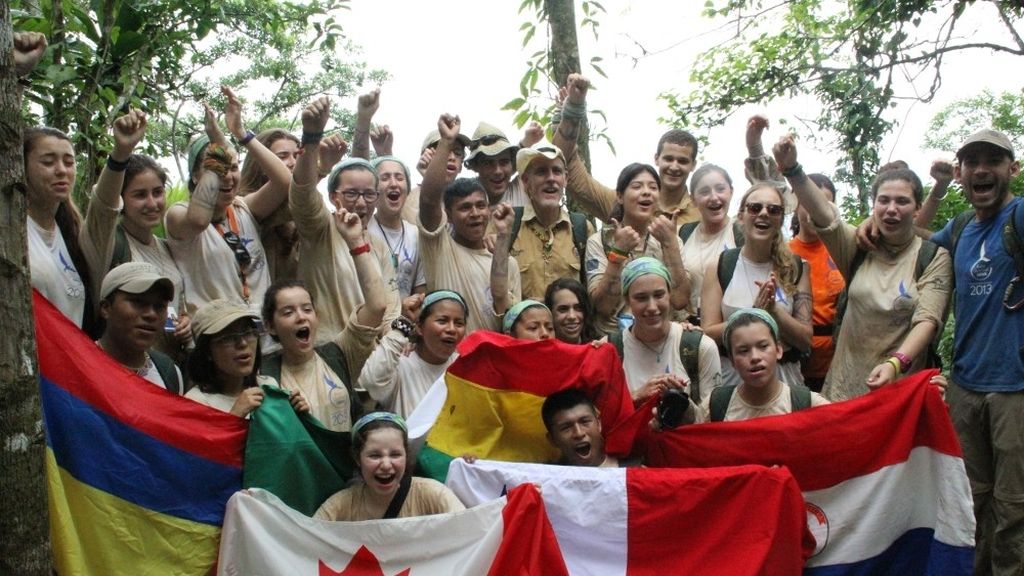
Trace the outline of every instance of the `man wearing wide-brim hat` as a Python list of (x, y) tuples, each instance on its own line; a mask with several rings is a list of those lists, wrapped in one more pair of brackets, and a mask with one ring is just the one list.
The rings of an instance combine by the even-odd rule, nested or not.
[(501, 130), (485, 122), (481, 122), (476, 129), (468, 146), (469, 152), (465, 161), (465, 166), (476, 173), (487, 194), (491, 207), (504, 202), (514, 207), (525, 206), (528, 201), (521, 179), (514, 176), (516, 172), (516, 153), (521, 147), (512, 143)]

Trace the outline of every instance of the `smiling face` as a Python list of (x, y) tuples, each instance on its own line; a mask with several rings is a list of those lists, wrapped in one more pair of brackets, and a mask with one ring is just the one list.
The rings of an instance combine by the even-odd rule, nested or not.
[(454, 199), (448, 210), (448, 219), (452, 226), (454, 240), (460, 244), (472, 248), (478, 248), (482, 247), (484, 237), (490, 212), (487, 196), (483, 190), (479, 189), (464, 197)]
[(783, 354), (782, 346), (774, 339), (770, 328), (762, 322), (752, 322), (745, 325), (735, 327), (729, 335), (731, 359), (734, 367), (745, 385), (759, 388), (763, 388), (773, 384), (776, 379), (776, 366)]
[(585, 317), (585, 311), (582, 304), (577, 297), (575, 293), (567, 289), (562, 289), (555, 292), (552, 296), (552, 316), (556, 338), (565, 342), (579, 344), (581, 340)]
[(591, 406), (580, 404), (574, 407), (557, 412), (552, 418), (550, 430), (547, 435), (550, 442), (561, 452), (566, 464), (576, 466), (600, 466), (606, 459), (600, 419)]
[(492, 201), (500, 199), (507, 190), (515, 170), (512, 151), (508, 151), (495, 156), (480, 155), (472, 160), (472, 169), (477, 172), (480, 181)]
[(727, 221), (731, 201), (733, 193), (733, 188), (724, 174), (717, 170), (710, 170), (694, 184), (691, 194), (694, 202), (700, 214), (701, 221), (710, 226), (717, 229)]
[(135, 294), (117, 290), (108, 298), (100, 302), (100, 315), (106, 323), (104, 337), (121, 350), (135, 354), (143, 353), (154, 345), (158, 336), (162, 332), (167, 316), (168, 301), (164, 292), (160, 288), (156, 287), (140, 294)]
[(549, 339), (555, 336), (555, 330), (551, 312), (545, 308), (538, 306), (533, 306), (523, 311), (516, 320), (512, 327), (510, 335), (520, 340), (537, 341)]
[(382, 499), (392, 497), (397, 491), (401, 480), (405, 473), (406, 467), (406, 451), (404, 439), (401, 430), (390, 426), (373, 429), (367, 432), (365, 442), (359, 453), (358, 463), (360, 474), (368, 489), (374, 494)]
[(465, 335), (465, 313), (461, 305), (454, 300), (446, 299), (437, 302), (432, 305), (427, 315), (419, 325), (421, 341), (417, 348), (417, 354), (426, 362), (437, 365), (446, 362), (451, 356)]
[(679, 190), (683, 188), (689, 175), (694, 168), (694, 149), (690, 146), (667, 142), (662, 145), (660, 153), (655, 156), (655, 162), (664, 188), (670, 190)]
[(286, 354), (295, 354), (299, 356), (309, 356), (313, 354), (318, 324), (317, 315), (310, 296), (307, 290), (301, 287), (291, 287), (278, 290), (275, 296), (275, 309), (269, 323), (268, 329), (270, 334), (278, 339)]
[(620, 198), (626, 218), (631, 221), (646, 222), (653, 218), (659, 209), (659, 203), (660, 185), (653, 175), (646, 171), (641, 171), (631, 179)]
[(214, 365), (219, 377), (231, 379), (243, 378), (250, 375), (254, 370), (259, 332), (255, 328), (252, 319), (243, 318), (236, 321), (220, 332), (211, 337), (211, 354)]
[(399, 217), (407, 199), (409, 190), (409, 184), (402, 166), (397, 162), (388, 160), (380, 162), (377, 166), (379, 199), (376, 208), (380, 217), (390, 220), (394, 218)]
[(670, 325), (670, 292), (667, 282), (660, 276), (653, 274), (646, 274), (639, 277), (630, 285), (627, 296), (629, 308), (634, 318), (633, 331), (634, 335), (647, 341), (654, 341), (667, 335)]
[(47, 135), (35, 139), (25, 159), (25, 178), (28, 200), (31, 203), (54, 205), (69, 198), (74, 186), (76, 174), (76, 164), (73, 146), (69, 140)]
[(537, 155), (529, 164), (523, 177), (527, 193), (535, 209), (539, 210), (544, 208), (555, 209), (560, 209), (564, 194), (566, 178), (564, 161), (560, 158), (550, 159), (546, 157)]
[(964, 195), (979, 214), (984, 217), (991, 217), (1011, 200), (1009, 185), (1011, 180), (1020, 173), (1020, 163), (1011, 159), (1005, 150), (988, 143), (979, 143), (969, 146), (961, 152), (958, 164), (955, 169), (955, 177), (962, 186)]
[(784, 215), (784, 203), (779, 193), (775, 188), (768, 186), (764, 186), (753, 189), (746, 195), (741, 206), (742, 212), (742, 222), (745, 236), (748, 242), (770, 242), (780, 233)]
[(918, 209), (911, 183), (904, 180), (889, 180), (880, 184), (875, 197), (872, 210), (872, 216), (877, 228), (883, 237), (901, 241), (906, 239), (913, 234), (914, 224), (914, 217)]
[(134, 176), (130, 181), (126, 182), (122, 192), (123, 204), (122, 218), (133, 228), (149, 230), (159, 225), (162, 221), (166, 206), (166, 194), (165, 185), (159, 174), (152, 170), (147, 169)]

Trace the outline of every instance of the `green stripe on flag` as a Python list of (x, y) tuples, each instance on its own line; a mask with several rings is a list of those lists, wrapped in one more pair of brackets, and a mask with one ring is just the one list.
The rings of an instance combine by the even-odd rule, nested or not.
[(426, 443), (420, 450), (417, 458), (418, 470), (418, 475), (434, 479), (442, 483), (446, 481), (450, 463), (455, 458), (430, 446)]

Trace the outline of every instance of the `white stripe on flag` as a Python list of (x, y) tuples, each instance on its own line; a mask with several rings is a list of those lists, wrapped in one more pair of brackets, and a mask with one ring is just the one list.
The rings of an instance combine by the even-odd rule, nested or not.
[(626, 574), (627, 556), (627, 498), (625, 469), (558, 466), (479, 460), (472, 465), (457, 457), (450, 466), (446, 483), (468, 507), (497, 498), (503, 491), (528, 482), (540, 485), (548, 515), (570, 574), (577, 576), (613, 576)]
[[(962, 459), (937, 452), (927, 447), (914, 448), (905, 462), (885, 467), (872, 473), (850, 479), (826, 489), (803, 492), (807, 503), (819, 509), (821, 514), (816, 517), (809, 512), (808, 523), (818, 542), (816, 554), (807, 563), (808, 567), (850, 563), (872, 558), (883, 552), (908, 531), (917, 528), (935, 528), (935, 540), (954, 546), (973, 546), (973, 522), (970, 505), (955, 505), (958, 500), (971, 499)], [(938, 517), (938, 510), (947, 510), (953, 517)]]

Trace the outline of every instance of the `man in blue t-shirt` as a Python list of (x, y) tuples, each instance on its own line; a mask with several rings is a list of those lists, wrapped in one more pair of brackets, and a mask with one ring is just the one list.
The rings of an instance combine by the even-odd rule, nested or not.
[(948, 393), (951, 415), (962, 444), (964, 458), (973, 493), (977, 523), (975, 573), (981, 575), (1019, 574), (1024, 562), (1024, 306), (1017, 305), (1024, 297), (1024, 278), (1017, 278), (1015, 289), (1006, 295), (1007, 288), (1018, 274), (1013, 255), (1007, 252), (1002, 233), (1007, 219), (1013, 217), (1018, 236), (1024, 229), (1024, 200), (1010, 194), (1009, 183), (1021, 171), (1010, 140), (1000, 132), (988, 129), (972, 134), (958, 150), (955, 175), (975, 212), (954, 245), (952, 220), (931, 239), (951, 252), (954, 261), (956, 322), (951, 386)]

